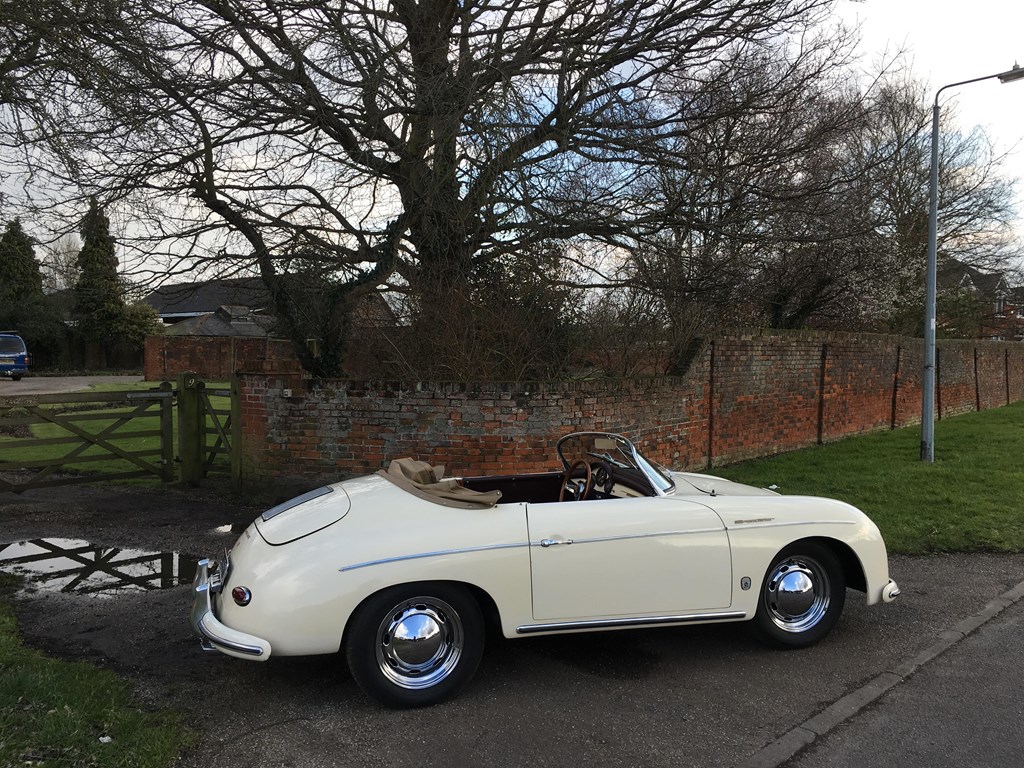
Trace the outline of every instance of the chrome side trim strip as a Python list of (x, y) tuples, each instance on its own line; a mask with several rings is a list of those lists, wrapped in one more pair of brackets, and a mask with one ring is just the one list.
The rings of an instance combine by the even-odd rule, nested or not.
[(524, 625), (516, 628), (517, 634), (527, 634), (543, 632), (552, 632), (588, 629), (598, 629), (636, 627), (667, 624), (680, 624), (697, 622), (741, 620), (748, 616), (745, 612), (723, 612), (718, 613), (692, 614), (592, 620), (547, 623), (543, 624)]
[(727, 530), (745, 530), (759, 528), (768, 528), (785, 527), (809, 525), (858, 525), (857, 521), (847, 520), (804, 520), (800, 521), (778, 522), (750, 524), (735, 523), (726, 523)]
[(451, 555), (479, 552), (486, 551), (527, 547), (527, 542), (487, 545), (447, 550), (443, 550), (392, 557), (352, 564), (338, 568), (341, 573), (368, 567), (398, 562)]
[[(714, 527), (710, 528), (666, 531), (651, 533), (632, 534), (600, 537), (582, 538), (573, 538), (571, 541), (578, 544), (585, 543), (592, 543), (639, 539), (655, 538), (660, 537), (710, 533), (725, 533), (726, 529), (723, 527)], [(544, 546), (543, 540), (538, 542), (531, 542), (531, 546)]]

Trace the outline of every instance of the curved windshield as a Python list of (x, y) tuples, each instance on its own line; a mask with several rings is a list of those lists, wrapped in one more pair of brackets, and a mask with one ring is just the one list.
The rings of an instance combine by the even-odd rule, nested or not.
[(638, 472), (648, 480), (657, 496), (671, 492), (674, 488), (674, 483), (667, 471), (645, 458), (628, 439), (620, 435), (609, 433), (586, 432), (567, 435), (557, 442), (557, 451), (564, 467), (567, 468), (577, 461), (582, 460), (590, 462), (603, 461), (613, 466)]

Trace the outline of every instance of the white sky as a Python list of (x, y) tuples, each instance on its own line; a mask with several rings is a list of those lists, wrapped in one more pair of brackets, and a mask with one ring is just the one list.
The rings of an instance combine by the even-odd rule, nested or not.
[[(864, 0), (840, 0), (837, 8), (845, 19), (860, 21), (862, 28), (862, 50), (866, 65), (886, 50), (906, 49), (914, 75), (931, 85), (929, 99), (943, 85), (1007, 71), (1017, 62), (1024, 68), (1024, 3), (1018, 0)], [(1006, 175), (1017, 178), (1017, 232), (1024, 239), (1024, 80), (1003, 84), (994, 79), (945, 90), (940, 99), (940, 106), (955, 100), (961, 128), (967, 129), (980, 124), (995, 142), (997, 151), (1013, 151), (1005, 167)]]

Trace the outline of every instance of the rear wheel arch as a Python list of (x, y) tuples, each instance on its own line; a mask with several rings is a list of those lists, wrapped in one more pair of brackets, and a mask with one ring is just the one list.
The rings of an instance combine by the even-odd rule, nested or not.
[(500, 631), (500, 613), (496, 603), (487, 591), (472, 583), (455, 580), (423, 580), (421, 581), (397, 582), (383, 587), (363, 598), (352, 611), (348, 617), (342, 634), (340, 647), (343, 651), (352, 623), (353, 617), (368, 601), (389, 590), (399, 587), (429, 587), (433, 585), (450, 585), (468, 590), (475, 600), (489, 629), (493, 623)]
[(482, 656), (490, 615), (496, 615), (498, 609), (488, 594), (477, 586), (455, 581), (419, 581), (394, 584), (373, 593), (361, 601), (348, 619), (341, 645), (352, 676), (363, 691), (387, 706), (402, 708), (432, 705), (454, 695), (471, 680)]

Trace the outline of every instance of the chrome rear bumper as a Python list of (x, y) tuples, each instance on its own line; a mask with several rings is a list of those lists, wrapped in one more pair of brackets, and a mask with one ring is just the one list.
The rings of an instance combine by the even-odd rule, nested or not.
[(199, 561), (193, 584), (193, 601), (190, 620), (193, 633), (199, 640), (203, 649), (209, 651), (218, 651), (229, 655), (252, 660), (263, 661), (271, 656), (271, 648), (269, 642), (261, 638), (235, 630), (222, 623), (215, 614), (212, 595), (221, 590), (221, 576), (216, 570), (211, 568), (211, 560), (204, 559)]

